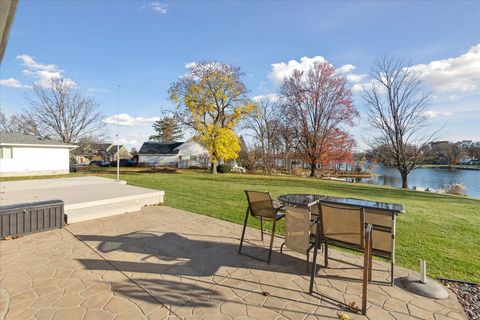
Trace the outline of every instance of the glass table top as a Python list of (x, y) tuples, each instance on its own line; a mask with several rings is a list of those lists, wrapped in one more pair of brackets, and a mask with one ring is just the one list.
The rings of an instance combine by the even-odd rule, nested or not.
[(278, 200), (284, 203), (291, 205), (299, 206), (303, 206), (307, 207), (315, 204), (318, 202), (322, 202), (326, 203), (348, 205), (379, 210), (381, 210), (398, 213), (405, 213), (405, 210), (403, 206), (399, 204), (388, 203), (372, 201), (360, 199), (338, 197), (314, 194), (286, 194), (278, 197)]

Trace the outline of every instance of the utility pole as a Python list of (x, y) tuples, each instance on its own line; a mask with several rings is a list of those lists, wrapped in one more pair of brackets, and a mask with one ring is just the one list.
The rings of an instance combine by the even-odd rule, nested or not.
[(118, 85), (117, 102), (117, 126), (116, 130), (117, 150), (117, 168), (116, 181), (119, 182), (120, 180), (120, 163), (119, 144), (119, 126), (120, 106), (119, 108), (120, 100), (120, 85)]

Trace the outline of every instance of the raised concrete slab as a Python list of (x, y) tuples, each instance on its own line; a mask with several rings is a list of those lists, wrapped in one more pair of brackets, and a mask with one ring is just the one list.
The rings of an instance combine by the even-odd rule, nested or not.
[(65, 212), (68, 223), (77, 222), (140, 210), (143, 206), (162, 204), (164, 199), (164, 191), (155, 190), (128, 185), (123, 181), (118, 182), (114, 180), (106, 178), (90, 176), (85, 177), (46, 179), (0, 182), (0, 205), (7, 205), (58, 199), (65, 201)]

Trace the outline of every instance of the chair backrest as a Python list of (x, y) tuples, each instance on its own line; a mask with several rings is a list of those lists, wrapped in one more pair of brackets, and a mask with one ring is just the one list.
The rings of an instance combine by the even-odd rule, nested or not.
[(276, 217), (276, 212), (273, 206), (272, 198), (269, 192), (265, 192), (251, 191), (245, 190), (246, 195), (251, 215), (257, 217), (263, 217), (273, 219)]
[(365, 233), (365, 213), (363, 208), (359, 208), (346, 206), (319, 203), (320, 237), (326, 240), (330, 240), (334, 242), (338, 242), (356, 247), (363, 248)]
[(372, 248), (374, 251), (374, 253), (387, 257), (391, 256), (394, 250), (394, 246), (393, 241), (395, 234), (395, 225), (394, 218), (392, 213), (378, 210), (366, 209), (365, 214), (365, 223), (373, 225), (372, 238)]
[(288, 206), (285, 213), (285, 243), (286, 247), (293, 251), (305, 254), (310, 244), (311, 214), (310, 209), (306, 210), (303, 208), (292, 207)]

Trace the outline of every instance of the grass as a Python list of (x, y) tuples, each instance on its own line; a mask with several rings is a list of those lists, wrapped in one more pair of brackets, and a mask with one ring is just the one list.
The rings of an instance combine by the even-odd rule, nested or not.
[[(365, 199), (403, 204), (407, 213), (399, 216), (397, 220), (397, 264), (414, 270), (418, 269), (419, 259), (427, 259), (429, 276), (434, 277), (441, 277), (480, 282), (480, 200), (471, 198), (405, 190), (380, 186), (346, 183), (288, 176), (270, 176), (225, 174), (213, 175), (198, 171), (180, 171), (176, 173), (148, 173), (132, 169), (122, 168), (122, 179), (127, 180), (129, 184), (156, 189), (160, 189), (166, 192), (165, 205), (241, 224), (244, 218), (246, 201), (243, 190), (269, 190), (275, 197), (285, 193), (312, 193)], [(93, 174), (113, 177), (115, 172), (111, 169), (96, 169)], [(259, 228), (257, 219), (249, 219), (249, 225)], [(279, 232), (283, 232), (283, 222), (279, 228)], [(77, 173), (72, 176), (84, 175), (89, 173)]]

